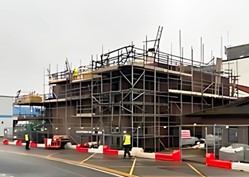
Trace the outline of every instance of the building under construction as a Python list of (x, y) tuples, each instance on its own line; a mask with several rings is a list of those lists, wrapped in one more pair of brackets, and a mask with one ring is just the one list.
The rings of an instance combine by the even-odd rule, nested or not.
[(194, 61), (193, 56), (189, 59), (162, 52), (159, 49), (159, 45), (162, 29), (159, 28), (157, 37), (153, 42), (153, 46), (149, 48), (149, 43), (147, 39), (143, 48), (137, 48), (133, 45), (129, 45), (103, 54), (97, 59), (92, 58), (89, 66), (79, 66), (73, 74), (73, 68), (66, 62), (67, 69), (63, 71), (54, 73), (50, 71), (49, 76), (49, 84), (51, 92), (42, 102), (44, 109), (44, 117), (47, 121), (47, 131), (53, 134), (67, 134), (73, 143), (97, 142), (101, 144), (106, 144), (114, 148), (120, 148), (122, 145), (122, 134), (124, 130), (128, 131), (132, 136), (134, 146), (142, 147), (147, 150), (158, 151), (166, 147), (179, 146), (179, 130), (178, 126), (182, 124), (194, 124), (191, 119), (184, 117), (184, 115), (205, 109), (228, 104), (232, 99), (236, 99), (236, 90), (229, 84), (236, 81), (236, 77), (232, 76), (231, 71), (222, 71), (221, 67), (222, 59), (213, 59), (208, 65), (203, 62)]

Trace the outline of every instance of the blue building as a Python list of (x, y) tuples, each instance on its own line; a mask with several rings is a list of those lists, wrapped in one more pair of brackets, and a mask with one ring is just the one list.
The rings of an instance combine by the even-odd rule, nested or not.
[(27, 117), (40, 117), (42, 114), (42, 107), (40, 106), (22, 106), (14, 105), (13, 108), (13, 116), (18, 117), (18, 116)]

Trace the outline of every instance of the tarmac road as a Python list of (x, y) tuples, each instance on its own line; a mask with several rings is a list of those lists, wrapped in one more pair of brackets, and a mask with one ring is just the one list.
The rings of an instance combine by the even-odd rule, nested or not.
[(119, 176), (117, 175), (113, 175), (91, 169), (85, 168), (86, 167), (77, 166), (69, 164), (50, 160), (22, 154), (7, 153), (3, 151), (0, 151), (0, 176), (11, 177), (108, 177)]
[[(151, 159), (135, 158), (127, 159), (123, 159), (122, 156), (84, 153), (80, 153), (74, 150), (52, 150), (40, 148), (32, 148), (28, 151), (24, 149), (24, 146), (15, 146), (11, 145), (5, 146), (0, 141), (0, 176), (13, 177), (27, 177), (31, 176), (44, 177), (85, 177), (108, 177), (115, 176), (110, 174), (111, 173), (116, 174), (116, 176), (128, 176), (132, 175), (142, 177), (249, 177), (249, 173), (212, 167), (201, 164), (189, 162), (180, 162), (158, 161)], [(88, 168), (94, 168), (100, 170), (100, 171), (93, 170)], [(103, 173), (104, 171), (108, 173)]]

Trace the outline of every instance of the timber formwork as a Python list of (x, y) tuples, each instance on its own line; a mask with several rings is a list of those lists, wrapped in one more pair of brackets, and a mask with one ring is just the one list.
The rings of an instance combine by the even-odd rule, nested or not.
[(154, 48), (147, 49), (147, 45), (142, 49), (137, 48), (133, 45), (129, 45), (101, 55), (99, 60), (92, 59), (90, 65), (85, 67), (80, 66), (78, 76), (73, 76), (72, 70), (69, 66), (65, 71), (49, 74), (49, 82), (51, 90), (50, 96), (44, 102), (46, 116), (51, 120), (53, 134), (67, 134), (74, 143), (82, 143), (90, 141), (97, 141), (101, 144), (106, 144), (112, 147), (121, 148), (122, 144), (122, 132), (126, 129), (132, 136), (134, 146), (142, 147), (147, 150), (156, 151), (170, 147), (179, 145), (179, 130), (178, 125), (185, 124), (193, 124), (193, 120), (184, 117), (183, 115), (206, 109), (227, 104), (232, 100), (237, 98), (231, 96), (231, 77), (225, 75), (220, 68), (221, 64), (221, 60), (213, 61), (207, 65), (201, 62), (194, 61), (192, 57), (188, 59), (161, 52)]

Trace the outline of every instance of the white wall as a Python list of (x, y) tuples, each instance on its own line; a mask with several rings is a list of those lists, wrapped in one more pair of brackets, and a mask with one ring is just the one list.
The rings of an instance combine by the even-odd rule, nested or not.
[(13, 128), (13, 97), (1, 96), (0, 97), (0, 136), (3, 136), (4, 134), (4, 129), (7, 128)]

